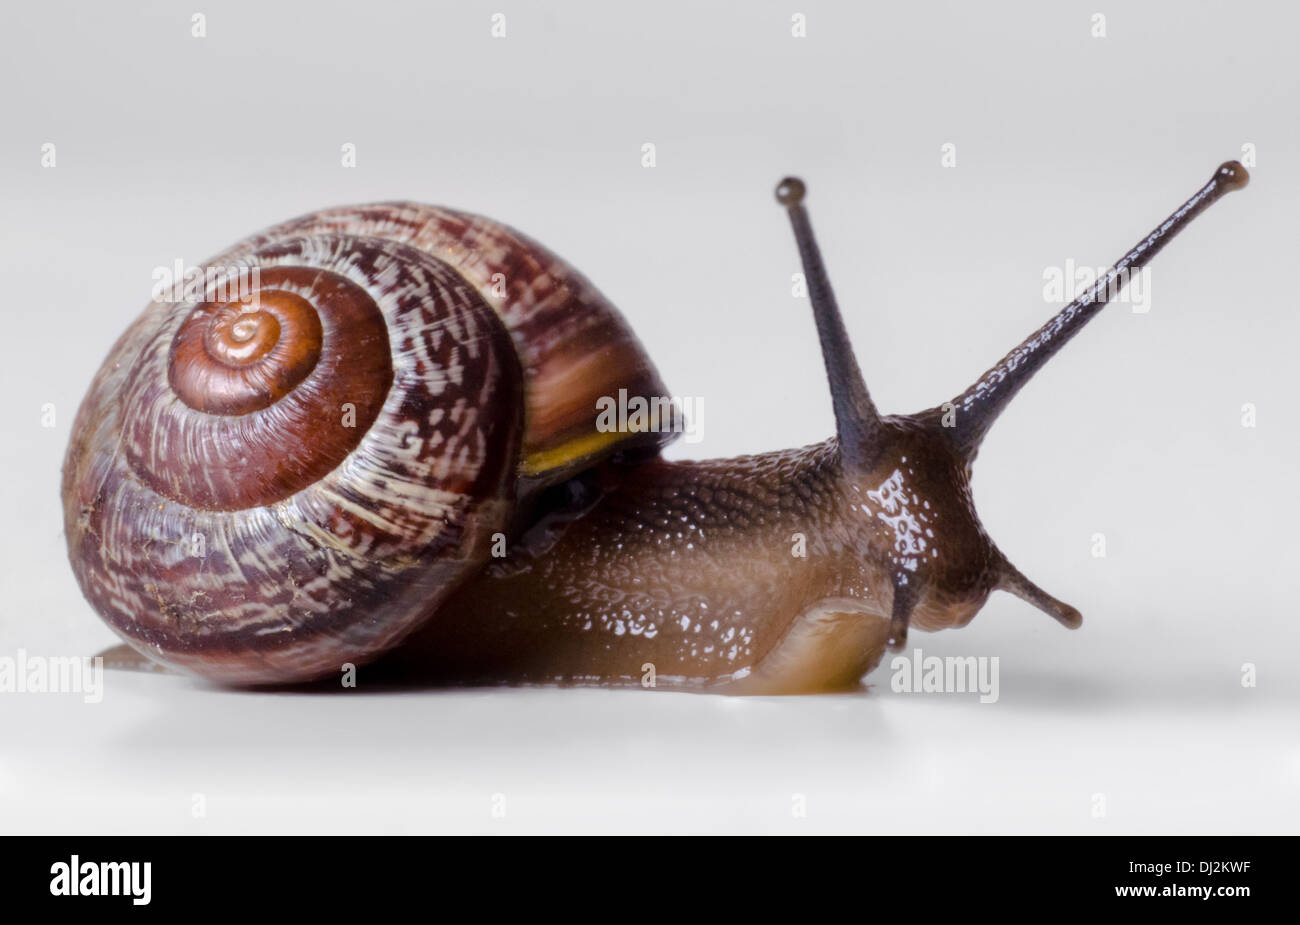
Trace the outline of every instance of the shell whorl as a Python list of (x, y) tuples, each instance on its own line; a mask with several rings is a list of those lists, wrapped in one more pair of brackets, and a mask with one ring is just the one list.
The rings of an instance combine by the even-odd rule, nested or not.
[[(315, 483), (346, 460), (380, 414), (394, 378), (386, 314), (362, 285), (316, 264), (337, 262), (339, 254), (306, 253), (331, 239), (302, 239), (264, 248), (253, 255), (260, 285), (243, 300), (198, 302), (169, 340), (170, 322), (143, 349), (131, 373), (123, 410), (124, 448), (133, 471), (160, 494), (187, 505), (212, 510), (236, 510), (278, 501)], [(342, 238), (333, 245), (361, 253), (354, 239)]]
[(521, 477), (535, 486), (554, 483), (619, 449), (634, 445), (656, 447), (673, 440), (679, 420), (658, 420), (650, 431), (639, 433), (601, 433), (593, 427), (596, 399), (617, 396), (622, 388), (631, 396), (660, 397), (668, 394), (652, 361), (618, 310), (584, 275), (533, 239), (512, 228), (484, 217), (421, 203), (393, 202), (338, 207), (305, 214), (274, 226), (245, 240), (212, 262), (220, 265), (239, 253), (288, 236), (347, 233), (399, 242), (419, 249), (451, 265), (498, 313), (515, 345), (525, 380), (525, 422), (520, 464)]
[(394, 241), (336, 233), (262, 240), (209, 263), (256, 270), (257, 287), (238, 298), (151, 304), (113, 348), (78, 413), (64, 471), (65, 521), (73, 567), (88, 599), (121, 636), (155, 659), (226, 683), (288, 682), (318, 677), (379, 655), (424, 621), (464, 577), (480, 568), (491, 536), (508, 522), (522, 427), (522, 379), (510, 336), (490, 306), (446, 262)]

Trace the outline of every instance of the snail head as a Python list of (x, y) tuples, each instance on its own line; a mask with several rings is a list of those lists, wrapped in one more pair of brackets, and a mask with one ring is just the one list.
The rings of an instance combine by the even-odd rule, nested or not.
[(789, 215), (802, 262), (831, 391), (839, 449), (841, 488), (863, 554), (869, 546), (875, 561), (888, 562), (887, 593), (879, 595), (891, 612), (890, 649), (902, 649), (912, 623), (929, 630), (966, 624), (995, 590), (1009, 591), (1071, 629), (1082, 623), (1080, 611), (1048, 594), (1015, 569), (986, 534), (975, 511), (970, 485), (972, 466), (981, 443), (995, 420), (1021, 388), (1125, 286), (1128, 280), (1197, 216), (1225, 193), (1244, 187), (1250, 177), (1240, 162), (1223, 163), (1191, 198), (1131, 249), (1092, 285), (1000, 360), (964, 392), (944, 404), (909, 415), (881, 415), (872, 401), (852, 349), (804, 204), (807, 191), (804, 182), (791, 176), (778, 183), (775, 196)]

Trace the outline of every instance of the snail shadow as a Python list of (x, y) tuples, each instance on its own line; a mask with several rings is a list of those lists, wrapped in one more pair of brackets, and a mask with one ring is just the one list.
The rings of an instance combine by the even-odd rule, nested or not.
[[(474, 689), (503, 687), (499, 684), (449, 676), (438, 672), (423, 670), (410, 663), (382, 659), (372, 664), (341, 667), (339, 676), (314, 681), (273, 684), (221, 684), (200, 679), (193, 679), (196, 684), (211, 692), (306, 695), (325, 696), (344, 694), (348, 696), (443, 691), (450, 693)], [(96, 658), (102, 659), (104, 668), (111, 671), (182, 676), (183, 674), (152, 660), (125, 644), (120, 644), (97, 653)]]
[(822, 691), (781, 693), (759, 692), (750, 693), (708, 684), (686, 684), (678, 682), (644, 685), (637, 679), (575, 680), (563, 679), (507, 681), (463, 676), (439, 670), (425, 670), (405, 664), (395, 665), (380, 662), (356, 668), (355, 677), (333, 678), (311, 682), (248, 686), (212, 686), (213, 690), (324, 697), (343, 695), (388, 696), (403, 694), (461, 694), (469, 692), (562, 690), (583, 691), (673, 693), (741, 701), (789, 701), (801, 698), (852, 700), (873, 698), (878, 685), (865, 680), (855, 685)]
[[(312, 696), (390, 696), (400, 694), (460, 694), (468, 692), (548, 690), (602, 690), (611, 692), (652, 691), (701, 695), (756, 702), (768, 700), (777, 702), (809, 697), (850, 701), (876, 696), (880, 679), (869, 677), (851, 685), (815, 692), (792, 692), (788, 694), (726, 690), (714, 685), (673, 683), (644, 685), (639, 678), (599, 682), (559, 679), (511, 682), (460, 675), (443, 668), (429, 668), (407, 660), (388, 658), (360, 666), (342, 668), (339, 676), (307, 682), (248, 685), (221, 684), (192, 678), (194, 683), (213, 693)], [(153, 661), (126, 645), (117, 645), (97, 654), (109, 671), (181, 676), (182, 674)]]

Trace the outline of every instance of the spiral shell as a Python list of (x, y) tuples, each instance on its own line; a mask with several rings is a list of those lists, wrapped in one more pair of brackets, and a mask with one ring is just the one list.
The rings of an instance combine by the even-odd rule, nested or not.
[(79, 411), (64, 470), (65, 521), (71, 560), (85, 595), (110, 625), (132, 645), (159, 661), (227, 683), (289, 682), (314, 678), (372, 658), (422, 623), (463, 578), (480, 567), (492, 534), (507, 525), (522, 423), (521, 374), (509, 336), (494, 312), (446, 263), (396, 242), (334, 234), (276, 240), (241, 255), (241, 263), (257, 270), (258, 287), (238, 301), (153, 303), (115, 345)]
[(487, 561), (494, 536), (509, 528), (522, 484), (547, 485), (628, 444), (659, 444), (665, 433), (601, 433), (595, 429), (595, 399), (624, 387), (638, 394), (663, 394), (657, 374), (618, 312), (581, 276), (539, 245), (492, 221), (432, 207), (398, 204), (333, 209), (301, 217), (248, 238), (206, 263), (205, 287), (187, 301), (153, 302), (116, 343), (79, 410), (64, 468), (65, 525), (73, 569), (88, 600), (119, 635), (154, 660), (226, 683), (292, 682), (317, 678), (378, 656), (428, 619), (449, 594)]
[(419, 203), (391, 202), (324, 209), (289, 220), (242, 241), (211, 262), (220, 266), (255, 248), (289, 236), (344, 233), (395, 241), (415, 247), (450, 265), (498, 313), (513, 339), (525, 377), (525, 427), (519, 473), (524, 482), (534, 485), (552, 484), (620, 449), (638, 445), (656, 447), (670, 441), (680, 429), (676, 408), (665, 408), (666, 419), (655, 419), (641, 432), (598, 431), (594, 409), (599, 398), (617, 397), (621, 388), (631, 396), (660, 397), (668, 395), (655, 367), (622, 315), (585, 276), (537, 242), (514, 229), (484, 217)]

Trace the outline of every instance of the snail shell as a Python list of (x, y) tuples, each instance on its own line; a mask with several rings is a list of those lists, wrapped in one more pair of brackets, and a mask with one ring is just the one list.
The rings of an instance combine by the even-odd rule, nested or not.
[(595, 400), (625, 387), (632, 394), (664, 394), (657, 373), (621, 316), (586, 279), (538, 244), (488, 219), (427, 206), (401, 203), (333, 209), (306, 215), (253, 236), (206, 263), (251, 275), (257, 285), (233, 298), (235, 279), (213, 278), (195, 300), (151, 303), (112, 348), (79, 410), (64, 467), (65, 525), (73, 569), (88, 600), (126, 642), (156, 660), (227, 684), (310, 680), (378, 656), (424, 622), (463, 580), (483, 567), (493, 535), (507, 529), (519, 497), (630, 445), (658, 446), (668, 429), (637, 434), (597, 432)]

